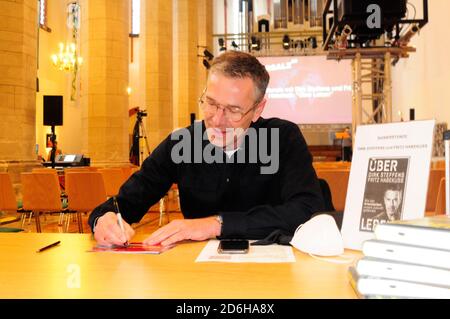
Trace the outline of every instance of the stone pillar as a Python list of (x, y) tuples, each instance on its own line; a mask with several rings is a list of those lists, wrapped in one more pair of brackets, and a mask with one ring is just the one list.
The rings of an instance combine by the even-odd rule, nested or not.
[(151, 0), (151, 1), (141, 1), (143, 25), (141, 36), (144, 43), (142, 47), (143, 51), (145, 70), (145, 96), (146, 105), (142, 107), (148, 111), (148, 115), (145, 119), (147, 137), (149, 146), (151, 151), (173, 130), (172, 96), (173, 92), (172, 77), (172, 14), (172, 0)]
[[(198, 14), (198, 44), (202, 46), (206, 46), (213, 54), (213, 37), (212, 39), (213, 31), (213, 6), (212, 1), (208, 0), (197, 0)], [(199, 97), (206, 86), (207, 76), (208, 72), (204, 66), (201, 58), (197, 58), (197, 84), (197, 98)], [(203, 119), (203, 111), (197, 107), (197, 119)]]
[(203, 52), (203, 48), (199, 47), (198, 34), (198, 5), (197, 1), (187, 0), (179, 0), (174, 3), (174, 48), (173, 52), (174, 64), (174, 98), (174, 117), (173, 122), (174, 128), (181, 127), (187, 127), (190, 123), (190, 113), (196, 113), (197, 117), (198, 83), (198, 62), (203, 60), (196, 55)]
[(38, 165), (35, 149), (36, 141), (35, 134), (37, 59), (37, 1), (27, 0), (18, 1), (0, 0), (0, 137), (0, 171), (11, 171), (14, 184), (19, 182), (19, 172), (28, 171), (33, 167)]
[(129, 164), (128, 111), (128, 96), (126, 90), (128, 85), (129, 49), (129, 0), (81, 0), (81, 54), (84, 59), (81, 78), (81, 102), (83, 110), (83, 123), (84, 153), (91, 158), (91, 166), (117, 166)]

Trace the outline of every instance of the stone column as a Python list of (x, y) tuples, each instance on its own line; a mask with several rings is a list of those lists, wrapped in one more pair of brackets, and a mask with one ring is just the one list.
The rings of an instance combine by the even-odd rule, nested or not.
[(117, 166), (129, 164), (128, 96), (126, 90), (128, 84), (129, 50), (129, 0), (81, 0), (81, 54), (84, 59), (81, 78), (81, 102), (83, 110), (83, 123), (84, 153), (91, 158), (91, 166)]
[[(198, 14), (198, 44), (202, 46), (206, 46), (213, 54), (213, 37), (212, 39), (213, 31), (213, 6), (212, 1), (208, 0), (197, 0)], [(197, 94), (196, 94), (199, 98), (203, 90), (206, 86), (207, 76), (207, 70), (203, 65), (202, 58), (197, 58)], [(202, 110), (197, 107), (196, 111), (197, 119), (202, 119), (203, 115)]]
[(19, 172), (28, 171), (34, 166), (38, 165), (35, 149), (36, 141), (35, 135), (37, 58), (37, 1), (29, 0), (16, 1), (0, 0), (0, 137), (0, 171), (10, 171), (15, 184), (19, 182)]
[(203, 52), (203, 48), (199, 47), (198, 34), (198, 5), (197, 1), (187, 0), (179, 0), (174, 3), (174, 48), (173, 52), (174, 62), (174, 115), (173, 124), (175, 128), (188, 126), (190, 123), (190, 113), (197, 113), (197, 97), (198, 75), (198, 62), (203, 60), (196, 55)]
[(141, 107), (148, 110), (148, 115), (145, 119), (145, 123), (148, 142), (151, 151), (173, 130), (172, 96), (173, 92), (172, 77), (172, 4), (173, 0), (151, 0), (151, 1), (141, 1), (143, 25), (141, 36), (143, 43), (142, 47), (143, 51), (145, 70), (145, 96), (146, 105)]

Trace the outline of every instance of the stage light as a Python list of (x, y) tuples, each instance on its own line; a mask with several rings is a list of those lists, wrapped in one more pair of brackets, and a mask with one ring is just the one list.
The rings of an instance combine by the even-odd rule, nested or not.
[(286, 35), (288, 34), (284, 35), (282, 40), (283, 44), (283, 48), (287, 50), (290, 48), (290, 39), (288, 35)]
[(207, 70), (211, 67), (209, 63), (206, 59), (203, 59), (203, 64)]
[(219, 51), (226, 51), (226, 49), (225, 42), (223, 38), (219, 38), (218, 41), (220, 47)]
[(317, 48), (317, 41), (316, 37), (311, 37), (308, 39), (312, 48), (315, 49)]
[(211, 52), (206, 49), (204, 49), (203, 54), (204, 52), (204, 56), (209, 60), (211, 60), (215, 57), (214, 56)]
[(254, 50), (259, 51), (260, 49), (260, 40), (254, 36), (252, 36), (251, 39), (251, 46), (252, 50)]
[(231, 44), (234, 49), (238, 49), (240, 47), (236, 44), (235, 40), (234, 42), (233, 40)]

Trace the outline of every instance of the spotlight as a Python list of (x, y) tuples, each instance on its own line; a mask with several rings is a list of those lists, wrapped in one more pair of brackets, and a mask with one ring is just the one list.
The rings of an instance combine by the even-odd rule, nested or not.
[(312, 48), (315, 49), (317, 48), (317, 41), (316, 37), (311, 37), (308, 39)]
[(234, 42), (233, 40), (231, 44), (233, 48), (237, 49), (240, 47), (236, 44), (235, 40)]
[(282, 40), (283, 44), (283, 47), (286, 51), (287, 50), (290, 48), (290, 39), (288, 35), (286, 35), (288, 34), (284, 35)]
[(219, 51), (226, 51), (226, 49), (225, 42), (223, 38), (219, 38), (218, 41), (220, 47)]
[(207, 70), (211, 67), (210, 66), (209, 62), (205, 59), (203, 59), (203, 64)]
[(204, 49), (203, 54), (204, 52), (204, 56), (209, 60), (211, 60), (215, 57), (214, 56), (211, 52), (206, 49)]
[(259, 51), (260, 49), (260, 40), (254, 36), (252, 36), (251, 39), (251, 46), (252, 50), (254, 50)]

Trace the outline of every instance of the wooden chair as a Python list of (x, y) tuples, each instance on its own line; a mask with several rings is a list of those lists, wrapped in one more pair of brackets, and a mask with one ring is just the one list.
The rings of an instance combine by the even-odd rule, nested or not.
[(107, 197), (111, 197), (116, 196), (118, 193), (120, 188), (125, 181), (124, 175), (122, 169), (120, 168), (103, 168), (105, 169), (100, 169), (98, 170), (102, 175), (105, 187)]
[(439, 186), (442, 178), (445, 178), (445, 169), (440, 168), (442, 169), (431, 169), (430, 172), (429, 178), (427, 195), (426, 202), (426, 209), (425, 207), (426, 212), (435, 212), (436, 208), (435, 205), (436, 205)]
[(55, 169), (47, 168), (33, 168), (32, 171), (32, 173), (52, 173), (57, 175), (57, 171)]
[(98, 168), (96, 167), (86, 166), (82, 166), (80, 167), (72, 167), (65, 169), (65, 172), (94, 172), (98, 171)]
[(347, 190), (349, 179), (350, 170), (346, 169), (327, 169), (323, 170), (321, 169), (316, 171), (318, 177), (327, 181), (331, 191), (331, 195), (334, 208), (338, 211), (344, 211), (346, 198)]
[[(0, 172), (0, 211), (13, 212), (17, 212), (17, 204), (15, 194), (10, 176), (7, 172)], [(19, 217), (8, 217), (0, 218), (0, 225), (8, 224), (15, 222), (19, 220)]]
[(125, 182), (133, 173), (140, 169), (136, 166), (127, 166), (125, 167), (120, 167), (120, 168), (122, 171), (123, 177)]
[(178, 184), (173, 184), (169, 190), (165, 195), (164, 197), (160, 199), (159, 208), (160, 215), (159, 220), (159, 226), (161, 227), (162, 225), (164, 216), (168, 217), (167, 218), (168, 222), (170, 222), (169, 212), (172, 210), (168, 210), (170, 197), (175, 197), (177, 201), (178, 209), (178, 210), (182, 210), (181, 209), (179, 198), (179, 191), (177, 185)]
[(56, 174), (50, 173), (21, 173), (21, 180), (23, 188), (23, 209), (32, 211), (36, 221), (36, 228), (38, 233), (41, 233), (40, 215), (41, 213), (52, 212), (57, 212), (61, 213), (63, 211), (61, 202), (59, 182)]
[(93, 210), (97, 206), (105, 201), (107, 198), (105, 187), (102, 175), (100, 172), (66, 172), (66, 192), (68, 196), (68, 209), (71, 211), (76, 211), (77, 213), (80, 233), (83, 233), (82, 218), (81, 212), (87, 213)]
[(435, 208), (435, 215), (445, 215), (446, 213), (446, 192), (445, 181), (446, 181), (445, 177), (441, 178), (437, 195), (437, 198)]

